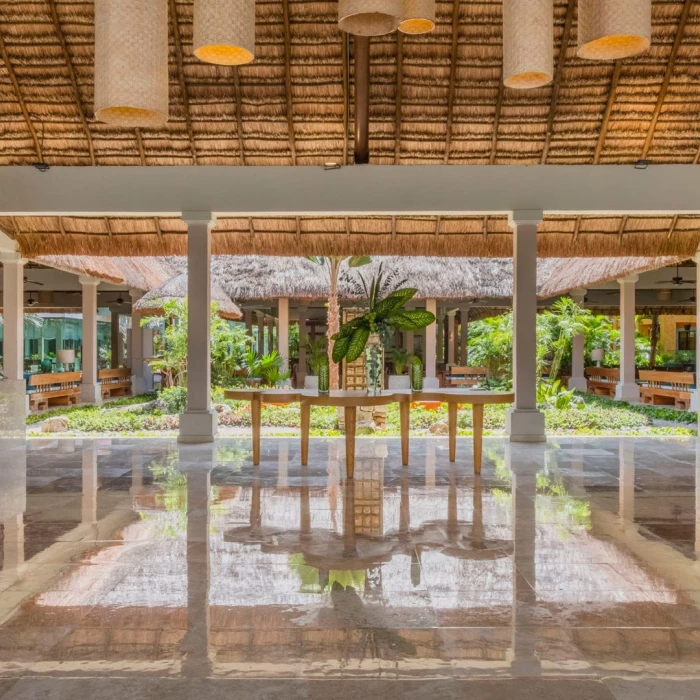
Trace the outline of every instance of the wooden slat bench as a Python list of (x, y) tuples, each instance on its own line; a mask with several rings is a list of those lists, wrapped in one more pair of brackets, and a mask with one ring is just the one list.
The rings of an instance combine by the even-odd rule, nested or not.
[(36, 411), (45, 409), (54, 405), (62, 405), (67, 406), (77, 404), (80, 396), (81, 372), (63, 372), (61, 373), (46, 373), (30, 375), (27, 381), (30, 410)]
[(695, 384), (695, 374), (691, 372), (671, 372), (647, 370), (639, 370), (639, 380), (644, 383), (640, 388), (642, 403), (656, 405), (670, 405), (681, 410), (689, 410), (691, 398), (691, 389)]
[(616, 368), (588, 367), (585, 371), (588, 393), (605, 396), (615, 397), (616, 387), (619, 383), (620, 379), (620, 370)]
[(448, 373), (445, 376), (447, 386), (459, 387), (470, 386), (475, 386), (486, 379), (487, 372), (486, 368), (480, 367), (473, 367), (453, 366), (448, 369)]
[(126, 396), (131, 394), (131, 368), (120, 368), (118, 369), (109, 369), (99, 370), (98, 375), (98, 379), (101, 384), (101, 393), (103, 399), (117, 396)]

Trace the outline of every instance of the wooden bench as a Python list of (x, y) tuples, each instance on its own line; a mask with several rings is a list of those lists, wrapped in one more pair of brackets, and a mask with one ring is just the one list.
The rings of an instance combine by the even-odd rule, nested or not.
[(588, 393), (605, 396), (615, 397), (616, 387), (619, 383), (620, 379), (620, 370), (616, 368), (589, 367), (584, 371), (587, 378), (587, 387)]
[(445, 377), (447, 386), (461, 387), (468, 386), (474, 386), (486, 380), (487, 371), (484, 367), (473, 367), (453, 366), (448, 369), (448, 372)]
[(98, 375), (98, 379), (101, 384), (101, 394), (103, 399), (118, 396), (124, 396), (131, 395), (131, 368), (120, 368), (118, 369), (109, 369), (99, 370)]
[(30, 410), (36, 411), (45, 409), (54, 405), (70, 406), (78, 403), (80, 395), (81, 372), (64, 372), (60, 373), (46, 373), (30, 375), (27, 381)]
[(691, 398), (691, 389), (695, 384), (695, 374), (691, 372), (671, 372), (647, 370), (639, 370), (639, 380), (644, 383), (640, 388), (642, 403), (656, 405), (670, 405), (681, 410), (689, 410)]

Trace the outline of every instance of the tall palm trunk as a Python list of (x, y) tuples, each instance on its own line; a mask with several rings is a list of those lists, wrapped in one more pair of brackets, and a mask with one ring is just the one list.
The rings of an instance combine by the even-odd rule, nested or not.
[[(328, 265), (329, 281), (329, 288), (330, 290), (328, 303), (327, 322), (328, 356), (332, 358), (334, 342), (331, 337), (338, 332), (340, 328), (340, 312), (339, 308), (337, 287), (339, 268), (342, 258), (333, 257), (329, 257), (327, 261)], [(330, 360), (330, 389), (340, 389), (339, 370), (339, 365)]]

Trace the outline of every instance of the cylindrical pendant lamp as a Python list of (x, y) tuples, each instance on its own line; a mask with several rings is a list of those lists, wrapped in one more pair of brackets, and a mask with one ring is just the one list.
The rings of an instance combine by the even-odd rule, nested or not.
[(193, 14), (193, 50), (196, 57), (205, 62), (222, 65), (241, 65), (249, 63), (254, 59), (255, 45), (255, 0), (195, 0)]
[(578, 56), (585, 59), (600, 60), (616, 60), (636, 55), (648, 49), (651, 43), (652, 19), (652, 0), (579, 0), (578, 19)]
[(398, 29), (401, 19), (401, 0), (339, 0), (338, 6), (339, 18), (338, 24), (340, 29), (350, 34), (361, 36), (376, 36), (388, 34)]
[(118, 126), (131, 127), (152, 127), (164, 124), (168, 118), (169, 87), (168, 82), (168, 0), (95, 0), (95, 83), (94, 106), (96, 119)]
[(399, 26), (399, 31), (408, 34), (420, 34), (427, 33), (433, 30), (435, 26), (436, 8), (436, 0), (402, 0), (401, 22)]
[(554, 31), (553, 0), (503, 0), (503, 79), (506, 87), (521, 89), (528, 89), (540, 87), (550, 82), (553, 77), (553, 55)]

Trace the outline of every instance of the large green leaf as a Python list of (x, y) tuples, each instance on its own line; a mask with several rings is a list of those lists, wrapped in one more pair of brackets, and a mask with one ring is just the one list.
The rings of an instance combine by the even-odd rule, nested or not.
[(422, 329), (435, 322), (435, 318), (434, 314), (426, 310), (420, 309), (415, 310), (408, 310), (392, 315), (389, 319), (390, 323), (401, 330), (414, 331)]
[(315, 263), (319, 265), (323, 265), (325, 261), (324, 257), (320, 256), (309, 256), (306, 258), (310, 261)]
[(371, 263), (371, 256), (351, 256), (348, 261), (348, 266), (352, 268), (360, 267)]
[(346, 336), (335, 340), (333, 348), (332, 356), (333, 362), (340, 363), (347, 353), (351, 338), (351, 336)]
[(360, 316), (342, 325), (337, 334), (334, 334), (333, 339), (343, 338), (351, 336), (358, 327), (369, 327), (369, 321), (364, 316)]
[(346, 355), (346, 359), (348, 363), (355, 361), (362, 353), (364, 350), (370, 334), (369, 328), (357, 328), (351, 337), (350, 340)]
[(377, 303), (372, 310), (379, 318), (385, 318), (395, 312), (398, 312), (404, 304), (412, 298), (417, 293), (417, 289), (408, 288), (397, 290), (388, 295), (385, 299)]

